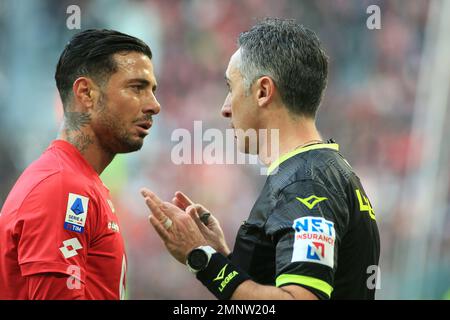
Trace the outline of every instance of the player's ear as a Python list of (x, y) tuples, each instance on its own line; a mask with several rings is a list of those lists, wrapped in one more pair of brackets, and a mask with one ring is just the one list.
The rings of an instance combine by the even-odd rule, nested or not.
[(256, 81), (255, 86), (256, 91), (255, 91), (257, 103), (259, 107), (264, 107), (268, 106), (271, 101), (273, 100), (275, 92), (275, 84), (272, 78), (271, 78), (267, 76), (263, 76)]
[(79, 77), (74, 81), (73, 86), (73, 91), (74, 99), (77, 103), (76, 104), (80, 106), (86, 110), (94, 107), (96, 101), (97, 101), (99, 93), (98, 87), (93, 80), (87, 77)]

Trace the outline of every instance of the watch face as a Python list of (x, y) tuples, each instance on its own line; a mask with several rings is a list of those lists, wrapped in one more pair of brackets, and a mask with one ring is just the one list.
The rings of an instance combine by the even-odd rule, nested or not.
[(201, 270), (207, 267), (208, 259), (207, 253), (200, 249), (195, 249), (189, 254), (188, 261), (189, 265), (192, 269), (197, 270)]

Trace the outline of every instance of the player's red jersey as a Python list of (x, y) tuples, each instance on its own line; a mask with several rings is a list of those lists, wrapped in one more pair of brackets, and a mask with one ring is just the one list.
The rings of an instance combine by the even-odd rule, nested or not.
[[(55, 140), (39, 159), (29, 166), (20, 177), (8, 196), (0, 214), (0, 299), (34, 299), (30, 287), (29, 276), (52, 274), (64, 274), (68, 281), (63, 281), (65, 288), (53, 288), (43, 285), (41, 290), (56, 290), (61, 293), (65, 290), (80, 290), (76, 298), (89, 299), (119, 299), (124, 297), (125, 287), (126, 260), (123, 241), (108, 189), (102, 183), (98, 175), (76, 148), (66, 141)], [(39, 292), (39, 297), (46, 299), (46, 292)], [(33, 290), (40, 291), (39, 286)]]

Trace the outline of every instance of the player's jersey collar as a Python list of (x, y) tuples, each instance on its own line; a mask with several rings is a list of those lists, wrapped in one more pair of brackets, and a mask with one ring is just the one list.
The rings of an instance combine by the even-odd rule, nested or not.
[(77, 148), (70, 143), (64, 140), (53, 140), (49, 148), (55, 147), (56, 148), (60, 149), (78, 159), (82, 163), (85, 170), (97, 180), (101, 183), (101, 181), (98, 174), (82, 155)]
[(271, 174), (280, 164), (298, 154), (312, 150), (323, 149), (332, 149), (338, 151), (339, 151), (339, 145), (336, 143), (318, 143), (320, 144), (316, 144), (296, 149), (290, 152), (283, 155), (276, 160), (269, 166), (268, 170), (268, 174)]

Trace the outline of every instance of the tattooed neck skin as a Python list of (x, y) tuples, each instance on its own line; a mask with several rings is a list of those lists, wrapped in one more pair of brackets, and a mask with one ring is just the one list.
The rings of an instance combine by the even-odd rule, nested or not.
[(78, 112), (66, 112), (64, 116), (65, 118), (63, 127), (63, 131), (67, 140), (79, 150), (82, 155), (86, 150), (93, 142), (93, 138), (89, 134), (85, 133), (83, 129), (90, 123), (91, 118), (88, 113)]
[(84, 158), (93, 168), (96, 172), (100, 175), (113, 159), (115, 155), (98, 145), (98, 142), (90, 126), (91, 118), (90, 114), (84, 112), (66, 111), (64, 115), (64, 122), (60, 131), (58, 138), (67, 141), (77, 148)]

